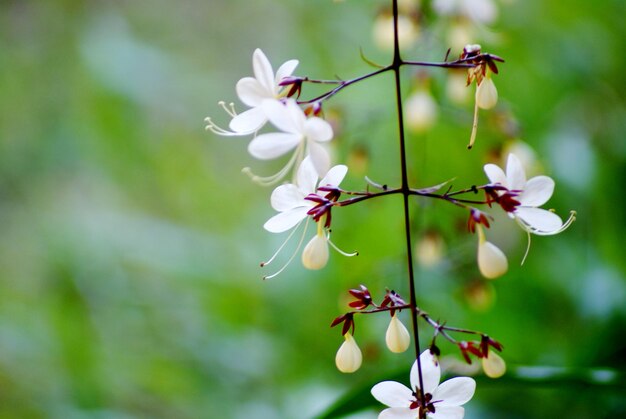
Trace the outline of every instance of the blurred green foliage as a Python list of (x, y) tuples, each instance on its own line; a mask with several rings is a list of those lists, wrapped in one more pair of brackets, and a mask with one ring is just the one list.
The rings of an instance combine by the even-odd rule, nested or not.
[[(359, 47), (373, 61), (385, 63), (390, 54), (372, 46), (372, 21), (386, 1), (223, 0), (171, 2), (166, 0), (105, 2), (70, 0), (37, 1), (3, 0), (0, 4), (0, 404), (0, 418), (311, 418), (355, 387), (366, 388), (382, 379), (407, 377), (412, 355), (390, 355), (384, 348), (385, 317), (357, 319), (357, 339), (364, 352), (364, 367), (348, 377), (335, 371), (333, 358), (342, 336), (328, 325), (345, 309), (346, 290), (363, 282), (380, 297), (386, 286), (406, 295), (400, 199), (389, 198), (335, 212), (333, 240), (345, 250), (359, 249), (360, 257), (347, 259), (334, 253), (325, 271), (307, 272), (295, 262), (275, 280), (263, 282), (259, 265), (283, 240), (261, 230), (262, 223), (272, 215), (267, 190), (255, 186), (239, 170), (249, 164), (257, 173), (271, 173), (279, 164), (254, 162), (246, 151), (246, 139), (217, 138), (204, 132), (202, 118), (222, 116), (217, 100), (235, 100), (234, 83), (251, 72), (250, 53), (260, 46), (275, 65), (293, 57), (301, 60), (297, 73), (317, 78), (354, 77), (371, 69), (359, 58)], [(527, 263), (520, 268), (526, 239), (507, 219), (498, 217), (490, 235), (509, 254), (511, 272), (493, 283), (480, 280), (474, 263), (475, 239), (464, 231), (465, 213), (437, 202), (415, 202), (415, 235), (435, 229), (447, 243), (444, 262), (418, 272), (418, 302), (436, 318), (489, 333), (504, 343), (508, 364), (625, 371), (626, 261), (624, 257), (626, 165), (624, 56), (626, 3), (621, 0), (552, 2), (511, 0), (498, 2), (500, 17), (480, 41), (484, 48), (507, 59), (496, 79), (501, 99), (498, 112), (482, 112), (477, 145), (470, 153), (465, 149), (473, 110), (443, 100), (438, 125), (427, 134), (411, 136), (412, 178), (419, 188), (453, 178), (457, 187), (483, 182), (482, 165), (512, 137), (497, 127), (501, 115), (514, 115), (521, 138), (535, 149), (545, 172), (557, 180), (556, 192), (549, 204), (564, 217), (571, 208), (578, 211), (578, 222), (561, 236), (534, 239)], [(386, 76), (353, 86), (331, 101), (326, 111), (341, 118), (334, 150), (338, 162), (363, 160), (366, 170), (351, 169), (345, 187), (364, 189), (363, 175), (394, 186), (399, 177), (391, 79)], [(625, 417), (624, 389), (577, 381), (515, 383), (481, 380), (474, 400), (467, 405), (467, 418)], [(406, 54), (415, 59), (442, 59), (447, 48), (437, 31)], [(445, 73), (433, 69), (432, 89), (441, 99)], [(472, 289), (496, 296), (481, 305)], [(375, 417), (378, 407), (371, 408), (359, 417)], [(457, 356), (454, 348), (443, 344), (442, 351)], [(422, 326), (425, 343), (431, 331)]]

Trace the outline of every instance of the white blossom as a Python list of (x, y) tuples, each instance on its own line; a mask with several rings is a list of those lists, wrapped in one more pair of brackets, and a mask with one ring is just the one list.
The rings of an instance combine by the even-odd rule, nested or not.
[(400, 353), (404, 352), (409, 348), (411, 339), (410, 340), (410, 335), (407, 329), (404, 325), (398, 318), (396, 312), (392, 316), (386, 332), (386, 344), (389, 350), (395, 353)]
[(265, 133), (254, 138), (249, 145), (248, 150), (253, 157), (264, 160), (273, 159), (295, 149), (292, 159), (287, 164), (279, 173), (284, 173), (308, 155), (319, 177), (325, 176), (330, 167), (330, 157), (327, 150), (322, 144), (330, 141), (333, 137), (333, 131), (331, 126), (327, 121), (315, 116), (308, 118), (294, 99), (288, 99), (284, 102), (276, 100), (264, 100), (261, 106), (268, 119), (280, 132)]
[[(537, 176), (527, 180), (525, 171), (520, 160), (513, 154), (509, 154), (505, 173), (501, 168), (494, 164), (488, 164), (484, 166), (484, 170), (491, 183), (495, 185), (501, 185), (514, 194), (514, 199), (520, 203), (512, 211), (508, 213), (510, 217), (515, 219), (522, 228), (529, 233), (540, 235), (553, 235), (561, 232), (569, 226), (575, 219), (575, 212), (571, 213), (567, 221), (563, 223), (562, 219), (553, 212), (538, 207), (544, 204), (549, 200), (553, 193), (555, 185), (554, 180), (547, 176)], [(500, 195), (508, 192), (506, 191), (498, 191)]]
[(219, 103), (232, 118), (229, 124), (231, 131), (218, 127), (208, 116), (205, 120), (207, 124), (206, 128), (219, 135), (226, 136), (240, 136), (252, 134), (259, 130), (268, 120), (262, 107), (263, 101), (269, 99), (277, 99), (282, 97), (285, 91), (284, 87), (280, 85), (281, 80), (291, 75), (298, 64), (298, 60), (290, 60), (281, 65), (275, 74), (270, 62), (260, 48), (253, 52), (253, 69), (254, 77), (245, 77), (239, 80), (236, 85), (236, 91), (241, 101), (250, 108), (242, 113), (237, 114), (232, 103), (227, 107), (223, 101)]
[[(411, 389), (400, 383), (392, 381), (386, 381), (376, 384), (370, 392), (378, 401), (390, 407), (380, 412), (378, 419), (421, 419), (421, 413), (425, 412), (428, 419), (460, 419), (464, 417), (464, 410), (462, 406), (472, 398), (475, 390), (475, 381), (468, 377), (456, 377), (439, 384), (441, 373), (439, 363), (435, 356), (428, 349), (420, 355), (423, 389), (420, 388), (417, 360), (413, 365), (410, 374)], [(423, 406), (421, 394), (426, 402)]]
[[(318, 182), (318, 176), (310, 157), (306, 157), (298, 168), (296, 183), (284, 184), (275, 188), (271, 195), (271, 205), (278, 213), (269, 219), (264, 225), (265, 230), (274, 233), (281, 233), (293, 229), (292, 233), (278, 250), (264, 265), (271, 263), (289, 240), (299, 225), (309, 217), (309, 212), (319, 203), (306, 198), (316, 194), (320, 199), (328, 193), (317, 189), (323, 186), (337, 188), (347, 173), (347, 165), (337, 165), (328, 170), (326, 176)], [(325, 225), (325, 215), (318, 221), (316, 234), (305, 247), (302, 256), (303, 265), (309, 269), (320, 269), (325, 266), (328, 260), (328, 243), (341, 253), (347, 256), (353, 256), (336, 248), (330, 240), (330, 234)], [(302, 237), (294, 253), (295, 255), (301, 247), (306, 231), (306, 224)], [(292, 256), (287, 263), (276, 273), (265, 278), (274, 277), (282, 271), (294, 257)]]

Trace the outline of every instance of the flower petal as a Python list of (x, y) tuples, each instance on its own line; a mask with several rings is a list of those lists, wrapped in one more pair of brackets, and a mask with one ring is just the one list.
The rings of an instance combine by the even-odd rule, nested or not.
[(280, 212), (282, 212), (301, 206), (307, 206), (308, 201), (304, 200), (305, 196), (301, 190), (294, 184), (285, 184), (279, 186), (272, 192), (270, 200), (272, 208)]
[(508, 186), (507, 187), (511, 190), (522, 190), (525, 186), (526, 182), (526, 178), (525, 171), (521, 162), (518, 157), (511, 153), (508, 157), (506, 170)]
[(514, 213), (523, 223), (531, 228), (531, 233), (535, 230), (543, 233), (558, 232), (563, 225), (563, 223), (560, 217), (554, 213), (540, 208), (524, 207), (518, 207)]
[(378, 419), (417, 419), (418, 412), (417, 409), (411, 409), (407, 407), (396, 407), (390, 408), (384, 410), (379, 414)]
[(280, 233), (288, 230), (292, 228), (305, 218), (307, 217), (307, 213), (310, 208), (308, 207), (298, 207), (277, 214), (269, 219), (263, 226), (266, 230), (272, 233)]
[(328, 173), (330, 166), (330, 157), (325, 147), (315, 142), (308, 141), (308, 152), (312, 162), (320, 178)]
[(318, 117), (311, 117), (305, 121), (304, 126), (304, 133), (307, 139), (314, 141), (321, 142), (325, 142), (330, 141), (333, 137), (333, 131), (331, 125), (326, 121)]
[(284, 154), (295, 147), (299, 143), (301, 139), (298, 135), (287, 133), (269, 133), (257, 136), (251, 141), (248, 147), (249, 153), (254, 157), (263, 160), (273, 159)]
[(436, 413), (428, 415), (429, 419), (462, 419), (464, 416), (464, 408), (459, 406), (441, 406), (435, 405)]
[[(429, 348), (420, 354), (420, 362), (422, 370), (422, 377), (424, 386), (423, 391), (426, 393), (433, 393), (440, 381), (440, 368), (438, 360), (431, 354)], [(410, 374), (410, 381), (413, 389), (420, 388), (419, 383), (419, 378), (418, 374), (417, 361), (413, 365)]]
[(308, 269), (315, 270), (321, 269), (326, 266), (329, 258), (328, 242), (326, 237), (322, 235), (316, 234), (305, 247), (302, 254), (302, 262), (304, 267)]
[(282, 79), (291, 75), (299, 63), (299, 60), (289, 60), (280, 66), (276, 73), (275, 80), (275, 85), (278, 86)]
[(404, 385), (400, 383), (392, 381), (384, 381), (375, 385), (371, 390), (371, 394), (380, 402), (390, 407), (401, 408), (408, 408), (414, 398), (412, 390), (411, 390)]
[(439, 410), (439, 406), (459, 406), (464, 404), (472, 398), (475, 392), (476, 384), (475, 380), (469, 377), (455, 377), (444, 382), (436, 389), (433, 395), (433, 400), (436, 401), (437, 410)]
[(274, 88), (274, 73), (271, 65), (269, 61), (265, 55), (261, 50), (257, 48), (253, 54), (253, 69), (255, 77), (262, 86), (269, 92), (273, 94)]
[(324, 177), (319, 183), (319, 186), (329, 186), (338, 187), (346, 175), (348, 170), (347, 166), (343, 165), (336, 165), (329, 170)]
[[(273, 125), (281, 131), (289, 133), (297, 134), (303, 137), (304, 133), (302, 132), (300, 118), (304, 118), (303, 112), (294, 101), (289, 101), (285, 103), (272, 99), (267, 99), (262, 102), (262, 107), (267, 117)], [(302, 113), (302, 116), (298, 115), (298, 112)]]
[(244, 77), (237, 82), (236, 87), (236, 91), (239, 98), (245, 105), (252, 107), (257, 107), (261, 105), (262, 101), (272, 97), (270, 92), (254, 78), (250, 77)]
[(309, 194), (315, 193), (318, 177), (317, 171), (316, 170), (311, 159), (307, 156), (301, 163), (297, 173), (297, 180), (298, 186), (301, 191), (305, 197)]
[(239, 114), (232, 119), (229, 126), (232, 130), (238, 133), (253, 133), (260, 129), (267, 121), (265, 114), (260, 107), (254, 107)]
[(486, 164), (484, 167), (484, 171), (490, 182), (490, 183), (494, 184), (498, 183), (505, 187), (508, 187), (508, 183), (504, 171), (498, 166), (494, 164)]
[(549, 200), (553, 193), (555, 185), (555, 183), (553, 179), (547, 176), (538, 176), (530, 179), (524, 187), (524, 191), (520, 196), (516, 198), (521, 204), (522, 206), (533, 207), (537, 207), (543, 205)]

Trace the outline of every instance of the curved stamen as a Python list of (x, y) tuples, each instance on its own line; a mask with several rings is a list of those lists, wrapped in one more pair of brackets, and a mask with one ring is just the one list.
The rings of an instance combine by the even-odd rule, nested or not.
[(549, 231), (545, 231), (537, 229), (526, 223), (518, 217), (515, 217), (519, 225), (526, 231), (533, 234), (541, 236), (548, 236), (558, 234), (567, 229), (576, 219), (576, 215), (577, 215), (576, 211), (572, 210), (568, 218), (564, 224), (559, 228), (555, 230)]
[[(285, 264), (276, 272), (270, 275), (262, 277), (264, 280), (273, 278), (283, 272), (286, 268), (292, 261), (298, 253), (302, 246), (307, 229), (309, 223), (305, 223), (302, 234), (298, 243), (295, 250)], [(290, 234), (286, 241), (283, 244), (270, 260), (261, 266), (264, 266), (270, 263), (278, 254), (293, 235), (299, 226), (306, 219), (299, 222)]]
[(303, 159), (302, 154), (302, 145), (299, 145), (294, 153), (285, 166), (273, 175), (268, 176), (264, 177), (255, 175), (249, 167), (242, 168), (242, 172), (249, 176), (252, 181), (262, 186), (271, 186), (276, 184), (283, 179), (292, 168), (296, 166), (296, 162), (300, 163)]
[(349, 257), (358, 256), (358, 251), (352, 252), (354, 253), (349, 253), (338, 248), (330, 239), (330, 232), (327, 232), (326, 237), (327, 242), (339, 253), (344, 256)]

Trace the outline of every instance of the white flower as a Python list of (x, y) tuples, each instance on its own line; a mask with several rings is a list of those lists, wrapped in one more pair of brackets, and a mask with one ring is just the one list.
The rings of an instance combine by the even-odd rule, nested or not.
[(476, 226), (478, 233), (479, 241), (477, 257), (479, 270), (484, 277), (490, 279), (494, 279), (506, 273), (508, 269), (508, 262), (504, 253), (496, 246), (492, 243), (486, 240), (481, 224)]
[[(536, 176), (527, 181), (525, 171), (519, 159), (513, 154), (509, 154), (505, 173), (501, 168), (494, 164), (488, 164), (484, 166), (484, 170), (491, 183), (505, 187), (510, 192), (514, 193), (513, 200), (520, 202), (512, 211), (508, 212), (509, 216), (515, 219), (525, 231), (538, 235), (551, 235), (559, 233), (568, 227), (575, 219), (575, 212), (571, 213), (569, 218), (564, 224), (560, 217), (551, 211), (538, 208), (549, 200), (553, 193), (555, 185), (554, 180), (547, 176)], [(500, 195), (507, 193), (507, 191), (498, 191)]]
[(284, 103), (276, 100), (264, 100), (261, 107), (271, 123), (282, 132), (262, 134), (253, 139), (249, 145), (248, 150), (253, 157), (264, 160), (276, 158), (296, 148), (293, 158), (281, 172), (286, 171), (306, 154), (310, 157), (314, 167), (320, 177), (324, 176), (328, 172), (330, 165), (330, 156), (322, 144), (330, 141), (333, 137), (332, 127), (328, 122), (318, 117), (307, 118), (303, 111), (293, 99), (287, 99)]
[(386, 332), (386, 344), (389, 350), (395, 353), (401, 353), (406, 351), (410, 345), (410, 335), (408, 331), (401, 321), (397, 318), (397, 313), (393, 313), (392, 317)]
[(219, 103), (232, 118), (229, 126), (232, 131), (222, 129), (212, 122), (211, 118), (206, 117), (207, 129), (219, 135), (228, 136), (239, 136), (251, 134), (259, 130), (268, 120), (262, 107), (262, 102), (267, 99), (277, 99), (283, 96), (284, 87), (280, 85), (281, 80), (291, 75), (298, 64), (298, 60), (290, 60), (281, 65), (275, 75), (269, 60), (260, 49), (256, 49), (253, 54), (253, 67), (254, 77), (245, 77), (239, 80), (235, 88), (241, 101), (251, 108), (237, 115), (232, 104), (227, 108), (223, 102)]
[[(376, 384), (370, 392), (378, 401), (390, 407), (380, 412), (378, 419), (420, 419), (422, 411), (426, 413), (426, 417), (432, 419), (460, 419), (464, 417), (464, 410), (461, 406), (471, 399), (474, 393), (476, 384), (472, 378), (466, 377), (456, 377), (439, 384), (441, 372), (438, 360), (427, 350), (420, 355), (420, 361), (422, 372), (423, 392), (420, 388), (417, 361), (413, 365), (410, 374), (411, 389), (398, 382), (386, 381)], [(422, 405), (422, 394), (426, 405)]]
[[(317, 206), (318, 202), (306, 198), (316, 194), (321, 200), (328, 192), (317, 190), (321, 186), (337, 188), (347, 173), (347, 165), (337, 165), (331, 168), (323, 179), (318, 183), (318, 176), (310, 157), (306, 157), (302, 162), (298, 170), (296, 183), (280, 185), (271, 194), (271, 205), (279, 213), (270, 218), (264, 225), (265, 230), (274, 233), (281, 233), (293, 229), (292, 233), (265, 265), (270, 264), (289, 240), (299, 225), (310, 216), (309, 212)], [(336, 248), (329, 238), (330, 233), (325, 223), (329, 213), (325, 213), (317, 222), (317, 233), (305, 247), (302, 256), (303, 265), (309, 269), (320, 269), (326, 265), (328, 258), (328, 243), (341, 253), (347, 256), (353, 256)], [(283, 271), (293, 257), (276, 273), (265, 278), (271, 278)], [(306, 225), (302, 238), (293, 255), (295, 255), (301, 246), (306, 230)]]
[(344, 373), (352, 373), (358, 370), (362, 363), (362, 354), (351, 333), (348, 332), (344, 335), (345, 341), (340, 347), (336, 354), (335, 360), (337, 368)]
[(444, 16), (451, 15), (463, 16), (477, 23), (483, 23), (488, 24), (492, 22), (496, 19), (498, 11), (493, 1), (494, 0), (433, 0), (433, 9), (439, 14)]

